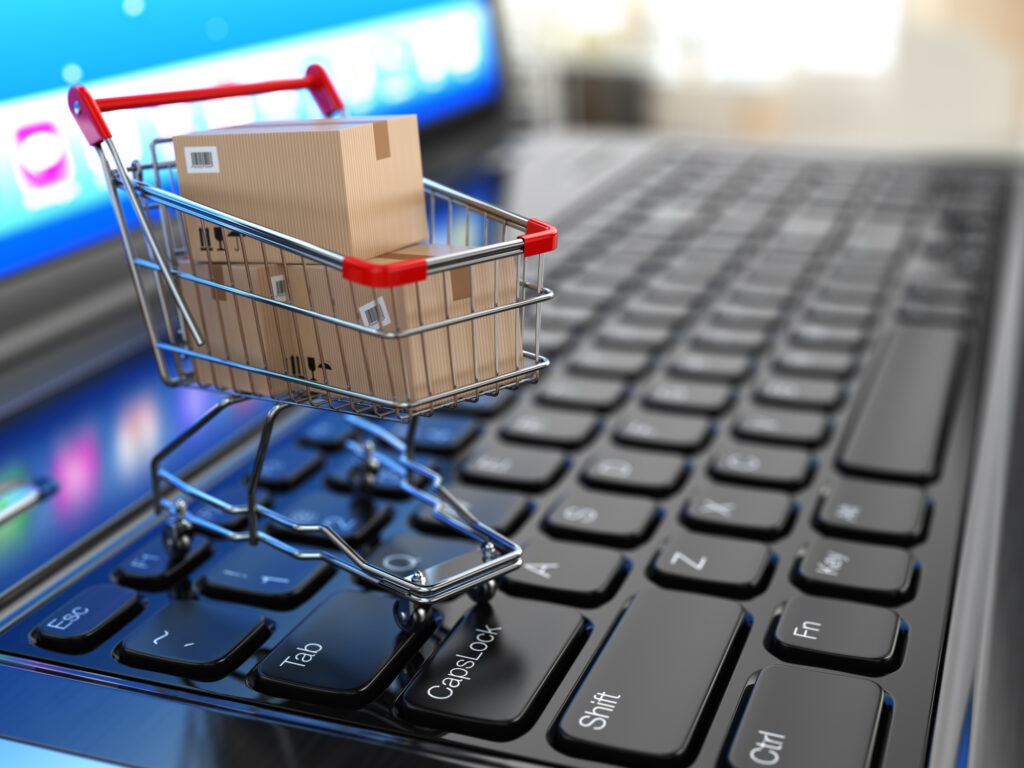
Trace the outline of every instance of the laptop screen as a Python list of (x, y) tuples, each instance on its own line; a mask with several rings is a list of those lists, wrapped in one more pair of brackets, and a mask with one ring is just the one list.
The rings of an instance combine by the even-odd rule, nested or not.
[[(326, 67), (351, 114), (416, 113), (424, 128), (496, 103), (500, 95), (501, 73), (491, 4), (483, 0), (376, 0), (372, 3), (325, 3), (314, 0), (290, 0), (287, 4), (233, 0), (182, 0), (172, 3), (125, 0), (119, 2), (62, 4), (57, 11), (48, 3), (18, 3), (5, 8), (0, 43), (11, 63), (0, 80), (0, 166), (8, 171), (0, 174), (0, 279), (41, 264), (117, 234), (98, 157), (82, 138), (67, 109), (67, 86), (84, 82), (97, 98), (301, 76), (311, 62)], [(255, 97), (110, 113), (108, 122), (122, 160), (140, 159), (152, 138), (249, 121), (319, 116), (312, 98), (303, 93), (277, 93)]]

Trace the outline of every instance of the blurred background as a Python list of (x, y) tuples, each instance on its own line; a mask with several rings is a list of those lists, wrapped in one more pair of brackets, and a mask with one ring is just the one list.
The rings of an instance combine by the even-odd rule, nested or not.
[[(353, 114), (416, 112), (422, 129), (451, 131), (450, 120), (488, 112), (499, 124), (549, 128), (582, 124), (745, 141), (1002, 154), (1018, 152), (1024, 134), (1024, 0), (362, 0), (289, 0), (286, 14), (277, 0), (51, 0), (5, 5), (0, 32), (0, 217), (0, 279), (110, 238), (116, 233), (101, 168), (67, 111), (67, 86), (84, 82), (99, 97), (298, 76), (313, 61), (327, 67)], [(151, 138), (258, 120), (317, 116), (311, 100), (294, 92), (113, 113), (107, 118), (125, 161), (143, 157)], [(501, 145), (493, 131), (485, 134), (492, 147)], [(482, 159), (477, 146), (461, 152)]]
[(1016, 152), (1024, 137), (1024, 2), (1018, 0), (603, 0), (502, 0), (510, 57), (513, 101), (530, 123), (593, 122), (647, 124), (667, 132), (769, 141), (982, 152)]

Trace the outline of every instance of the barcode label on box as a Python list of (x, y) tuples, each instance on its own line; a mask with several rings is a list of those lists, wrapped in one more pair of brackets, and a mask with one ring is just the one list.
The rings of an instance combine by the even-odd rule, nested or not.
[(364, 325), (374, 329), (378, 329), (390, 325), (391, 319), (385, 302), (382, 296), (375, 300), (367, 303), (359, 307), (359, 311)]
[(189, 173), (219, 173), (220, 169), (217, 148), (213, 146), (205, 147), (185, 147), (184, 150), (186, 162), (186, 171)]
[(284, 275), (272, 275), (270, 279), (272, 298), (278, 301), (286, 302), (287, 300), (286, 280)]

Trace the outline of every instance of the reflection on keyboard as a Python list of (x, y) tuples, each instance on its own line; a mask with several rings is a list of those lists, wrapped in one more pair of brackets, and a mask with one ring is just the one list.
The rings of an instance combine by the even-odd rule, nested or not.
[[(486, 606), (459, 597), (413, 635), (398, 633), (389, 596), (366, 591), (354, 577), (274, 552), (197, 537), (185, 557), (171, 560), (155, 529), (47, 601), (0, 637), (6, 653), (171, 689), (185, 687), (271, 721), (284, 712), (389, 732), (412, 743), (447, 742), (470, 764), (478, 753), (552, 765), (904, 766), (921, 764), (926, 752), (968, 472), (989, 272), (998, 253), (1007, 179), (994, 171), (705, 152), (659, 157), (573, 221), (561, 222), (562, 246), (549, 265), (557, 300), (543, 309), (542, 352), (555, 360), (539, 385), (464, 405), (420, 424), (416, 450), (483, 521), (523, 543), (526, 561)], [(368, 491), (353, 496), (351, 458), (341, 450), (348, 430), (329, 414), (313, 414), (273, 447), (262, 478), (267, 504), (298, 522), (329, 524), (377, 563), (402, 574), (461, 558), (472, 549), (407, 500), (385, 472)], [(214, 493), (236, 503), (243, 501), (245, 467), (225, 467)]]

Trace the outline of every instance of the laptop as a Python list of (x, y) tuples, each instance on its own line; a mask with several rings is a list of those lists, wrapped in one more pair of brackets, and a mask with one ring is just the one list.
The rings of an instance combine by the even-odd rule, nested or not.
[[(508, 131), (499, 18), (485, 0), (393, 1), (352, 8), (296, 5), (271, 26), (241, 7), (211, 13), (206, 4), (83, 6), (55, 30), (36, 8), (7, 9), (6, 35), (49, 29), (26, 55), (46, 66), (13, 69), (0, 87), (4, 153), (0, 359), (0, 758), (6, 765), (386, 765), (1005, 766), (1021, 764), (1017, 544), (1021, 539), (1017, 392), (1021, 349), (1020, 174), (1015, 163), (723, 146), (626, 133)], [(150, 459), (223, 397), (210, 389), (164, 387), (148, 345), (98, 161), (66, 112), (66, 85), (84, 81), (98, 97), (297, 76), (312, 62), (328, 69), (353, 114), (417, 112), (428, 176), (520, 214), (552, 221), (561, 233), (545, 275), (556, 296), (523, 331), (551, 362), (538, 381), (425, 417), (414, 438), (415, 453), (486, 524), (523, 546), (522, 564), (486, 594), (439, 602), (412, 628), (394, 622), (394, 598), (331, 566), (200, 534), (175, 551), (150, 496)], [(352, 488), (349, 423), (316, 409), (296, 409), (279, 425), (259, 482), (261, 505), (315, 525), (334, 515), (364, 558), (405, 573), (462, 557), (467, 545), (389, 485)], [(267, 404), (253, 399), (234, 406), (167, 464), (216, 496), (241, 503)], [(143, 156), (150, 139), (214, 126), (316, 114), (313, 99), (277, 97), (115, 114), (110, 125), (126, 159)], [(191, 510), (228, 526), (245, 523), (191, 501)]]

